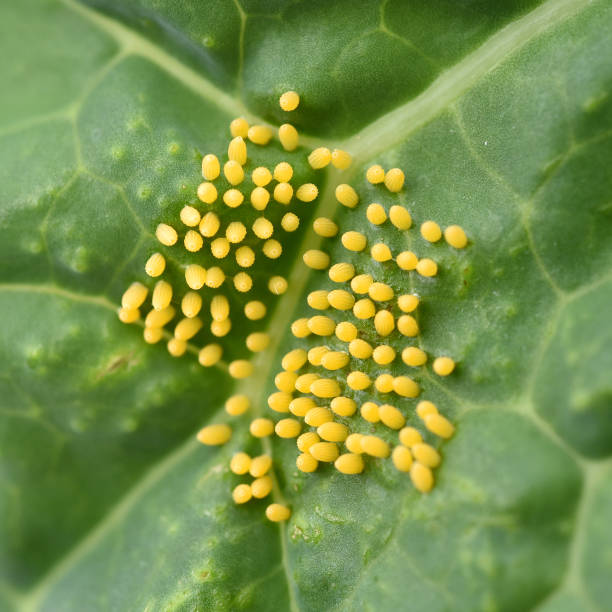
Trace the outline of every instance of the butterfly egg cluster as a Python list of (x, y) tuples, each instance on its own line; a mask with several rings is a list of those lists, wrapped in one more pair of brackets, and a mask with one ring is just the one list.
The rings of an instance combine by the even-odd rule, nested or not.
[[(145, 274), (156, 283), (133, 283), (124, 294), (118, 318), (125, 323), (134, 323), (142, 318), (141, 311), (150, 292), (150, 309), (144, 317), (144, 339), (152, 344), (166, 338), (168, 353), (177, 358), (189, 351), (198, 355), (199, 362), (205, 367), (214, 366), (222, 360), (225, 349), (222, 339), (229, 335), (235, 321), (243, 317), (249, 324), (266, 318), (269, 306), (260, 294), (274, 298), (284, 293), (289, 285), (281, 274), (270, 273), (283, 253), (283, 242), (301, 226), (299, 210), (287, 210), (292, 204), (313, 201), (318, 195), (318, 187), (312, 183), (294, 184), (294, 166), (286, 158), (269, 166), (256, 163), (259, 148), (268, 145), (274, 136), (273, 129), (264, 125), (250, 125), (245, 118), (236, 118), (230, 124), (230, 137), (225, 155), (207, 154), (202, 157), (202, 180), (191, 200), (182, 207), (175, 218), (159, 223), (154, 233), (161, 248), (150, 255), (145, 265)], [(227, 364), (229, 374), (235, 378), (247, 378), (253, 372), (247, 355), (265, 350), (270, 342), (265, 331), (255, 330), (243, 339), (245, 359), (236, 359)], [(185, 279), (179, 284), (163, 277), (171, 260), (185, 260), (180, 256), (172, 258), (172, 249), (189, 254), (192, 260), (185, 264), (173, 265)], [(296, 150), (300, 137), (294, 127), (286, 123), (277, 132), (284, 151)], [(300, 102), (296, 92), (287, 92), (281, 96), (280, 105), (285, 110), (294, 110)], [(257, 294), (258, 299), (247, 299), (250, 293)], [(164, 329), (170, 324), (174, 325), (173, 331)], [(203, 342), (198, 348), (191, 342)]]
[[(303, 473), (314, 473), (322, 463), (333, 463), (336, 470), (344, 474), (361, 474), (372, 461), (390, 458), (396, 469), (407, 473), (417, 491), (425, 493), (434, 487), (434, 471), (440, 464), (439, 442), (452, 437), (455, 428), (433, 402), (422, 398), (422, 370), (430, 366), (436, 376), (449, 376), (455, 368), (453, 357), (446, 355), (428, 355), (420, 345), (420, 330), (417, 314), (421, 299), (415, 292), (405, 290), (413, 284), (410, 275), (415, 274), (434, 283), (439, 267), (434, 259), (409, 251), (394, 252), (382, 239), (371, 242), (364, 233), (354, 230), (342, 232), (334, 219), (316, 218), (312, 229), (323, 239), (338, 239), (347, 254), (346, 261), (333, 262), (323, 248), (303, 253), (303, 262), (314, 271), (326, 273), (330, 282), (327, 288), (314, 290), (305, 297), (311, 314), (294, 321), (290, 329), (300, 345), (284, 355), (275, 382), (277, 390), (268, 396), (268, 407), (279, 416), (273, 429), (279, 438), (295, 439), (298, 452), (296, 466)], [(410, 210), (398, 203), (386, 207), (376, 201), (362, 206), (364, 212), (359, 212), (360, 196), (352, 185), (341, 183), (334, 189), (338, 204), (365, 216), (374, 229), (386, 225), (391, 231), (406, 234), (414, 227)], [(443, 229), (434, 221), (424, 220), (419, 227), (420, 235), (427, 245), (437, 243), (443, 238), (449, 246), (460, 250), (468, 245), (465, 230), (455, 224)], [(366, 170), (366, 180), (395, 194), (404, 190), (405, 176), (401, 169), (373, 165)], [(333, 162), (333, 152), (319, 147), (309, 155), (309, 164), (317, 169)]]
[[(159, 279), (153, 290), (153, 311), (165, 312), (165, 316), (145, 323), (145, 337), (157, 342), (164, 335), (163, 328), (180, 310), (181, 316), (168, 343), (168, 351), (178, 357), (191, 347), (189, 341), (209, 335), (203, 347), (192, 347), (204, 367), (220, 363), (226, 349), (222, 340), (230, 335), (233, 319), (241, 317), (256, 324), (267, 316), (269, 308), (263, 299), (240, 300), (241, 296), (265, 292), (271, 299), (284, 294), (289, 284), (282, 274), (274, 272), (275, 263), (282, 258), (284, 241), (299, 228), (303, 217), (300, 206), (316, 201), (319, 192), (317, 184), (295, 180), (296, 166), (289, 157), (270, 164), (256, 163), (258, 148), (269, 144), (275, 134), (268, 126), (250, 125), (243, 117), (231, 121), (227, 156), (205, 155), (202, 160), (203, 182), (198, 186), (195, 198), (180, 210), (177, 222), (160, 223), (156, 231), (157, 240), (166, 248), (182, 248), (194, 257), (183, 269), (186, 287), (173, 287), (167, 279)], [(271, 459), (266, 454), (252, 459), (243, 451), (234, 456), (229, 469), (236, 474), (250, 474), (254, 481), (238, 484), (232, 492), (236, 504), (267, 497), (272, 490)], [(293, 437), (296, 424), (288, 420), (277, 424), (266, 418), (254, 418), (248, 428), (253, 438), (264, 438), (276, 432), (283, 437)], [(201, 429), (196, 438), (205, 445), (225, 444), (231, 438), (231, 427), (226, 424), (212, 424)], [(278, 127), (278, 139), (282, 148), (289, 154), (299, 148), (299, 133), (289, 122)], [(263, 352), (270, 343), (269, 333), (256, 328), (244, 338), (244, 349), (251, 353)], [(233, 418), (249, 412), (251, 401), (247, 395), (237, 394), (227, 399), (224, 410)], [(225, 364), (230, 375), (237, 380), (247, 378), (254, 373), (249, 358), (237, 358)], [(162, 277), (166, 268), (166, 257), (161, 251), (152, 255), (144, 270), (152, 278)], [(273, 522), (289, 519), (290, 511), (285, 505), (273, 503), (266, 508), (266, 517)], [(279, 103), (284, 111), (294, 111), (299, 103), (299, 94), (290, 90), (281, 96)], [(341, 168), (350, 165), (350, 156), (342, 151), (335, 150), (329, 154), (335, 166)], [(121, 318), (136, 321), (145, 298)], [(155, 339), (149, 330), (154, 326), (158, 331)], [(141, 296), (133, 288), (134, 302)], [(232, 338), (232, 348), (237, 338)]]
[[(146, 260), (144, 271), (149, 280), (132, 283), (123, 294), (118, 315), (123, 323), (143, 322), (145, 342), (154, 344), (164, 340), (171, 356), (180, 357), (188, 352), (195, 354), (203, 367), (223, 366), (234, 379), (246, 379), (254, 374), (250, 355), (266, 350), (271, 338), (264, 328), (264, 321), (276, 299), (288, 290), (288, 280), (276, 269), (283, 252), (307, 211), (303, 206), (316, 200), (319, 191), (316, 184), (296, 180), (295, 151), (299, 146), (299, 133), (290, 123), (284, 124), (276, 131), (280, 147), (273, 163), (274, 151), (262, 151), (275, 137), (274, 129), (265, 125), (252, 125), (241, 116), (230, 122), (227, 151), (220, 154), (208, 153), (203, 156), (201, 166), (202, 179), (190, 201), (184, 203), (172, 218), (165, 219), (154, 228), (159, 247)], [(205, 445), (224, 445), (231, 437), (232, 429), (227, 423), (205, 426), (196, 436)], [(268, 494), (264, 471), (253, 483), (234, 492), (236, 503), (244, 503), (249, 497), (262, 498)], [(234, 395), (227, 400), (225, 407), (231, 417), (242, 415), (250, 409), (250, 399), (244, 395)], [(264, 418), (250, 425), (254, 436), (261, 437), (274, 432), (274, 426)], [(288, 112), (297, 108), (300, 99), (296, 92), (286, 92), (280, 99), (280, 107)], [(283, 511), (275, 506), (267, 513), (270, 520), (283, 520)], [(247, 332), (240, 339), (232, 331), (238, 322)], [(309, 168), (300, 156), (301, 170)]]

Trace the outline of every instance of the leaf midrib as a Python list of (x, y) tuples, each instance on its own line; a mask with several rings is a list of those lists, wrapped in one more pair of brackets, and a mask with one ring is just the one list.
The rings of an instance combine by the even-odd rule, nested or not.
[[(489, 72), (536, 37), (574, 15), (589, 4), (589, 0), (549, 0), (525, 16), (511, 23), (495, 34), (473, 52), (444, 72), (417, 97), (376, 120), (340, 144), (354, 156), (354, 167), (398, 143), (433, 119)], [(230, 112), (266, 124), (261, 118), (257, 117), (242, 103), (218, 88), (198, 73), (125, 25), (73, 0), (61, 0), (64, 4), (116, 40), (123, 53), (138, 55), (152, 62), (203, 98)], [(68, 554), (61, 558), (33, 588), (20, 599), (22, 610), (35, 610), (55, 584), (125, 516), (143, 494), (156, 484), (173, 466), (197, 446), (192, 437), (156, 463), (115, 505)], [(301, 260), (296, 259), (289, 275), (289, 290), (281, 298), (269, 323), (270, 329), (285, 329), (309, 276), (305, 274)], [(269, 355), (276, 353), (281, 334), (272, 334), (274, 341), (269, 350), (259, 354), (255, 360), (257, 379), (261, 381), (254, 404), (261, 410), (263, 395), (272, 365)], [(335, 199), (331, 171), (314, 215), (333, 217), (339, 204)], [(299, 252), (318, 246), (323, 240), (310, 229), (304, 236)], [(292, 608), (298, 609), (294, 596), (286, 555), (282, 555)], [(301, 137), (302, 144), (308, 147), (322, 144), (318, 138)], [(344, 180), (351, 179), (351, 173), (344, 172)], [(81, 300), (94, 302), (95, 298)], [(281, 538), (285, 534), (281, 525)]]

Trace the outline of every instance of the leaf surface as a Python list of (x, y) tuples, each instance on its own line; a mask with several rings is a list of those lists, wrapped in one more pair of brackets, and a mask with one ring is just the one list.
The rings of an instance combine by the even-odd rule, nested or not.
[[(255, 2), (139, 2), (23, 2), (0, 9), (9, 36), (2, 36), (0, 147), (2, 174), (0, 265), (1, 455), (0, 610), (306, 610), (391, 608), (445, 610), (610, 610), (610, 549), (612, 402), (609, 305), (612, 301), (611, 132), (609, 4), (582, 1), (430, 3), (420, 9), (401, 2)], [(301, 262), (302, 251), (322, 245), (334, 261), (349, 261), (395, 287), (421, 295), (419, 345), (431, 355), (451, 354), (459, 364), (454, 375), (442, 380), (427, 366), (414, 373), (424, 391), (458, 427), (454, 439), (440, 446), (443, 459), (432, 494), (423, 496), (387, 461), (373, 460), (363, 476), (347, 477), (326, 466), (311, 476), (296, 471), (294, 443), (276, 438), (262, 447), (275, 455), (276, 496), (293, 506), (291, 521), (279, 526), (264, 520), (265, 500), (236, 507), (229, 492), (239, 479), (226, 468), (233, 451), (262, 452), (248, 432), (248, 418), (236, 419), (232, 442), (218, 450), (196, 444), (196, 429), (221, 417), (228, 394), (245, 389), (254, 401), (253, 414), (271, 415), (265, 404), (284, 351), (315, 342), (290, 335), (291, 321), (314, 313), (305, 302), (308, 291), (334, 288), (326, 273), (309, 271)], [(298, 233), (281, 235), (283, 258), (253, 266), (254, 298), (267, 299), (271, 314), (262, 324), (237, 322), (224, 359), (244, 357), (241, 337), (263, 327), (274, 336), (270, 349), (255, 358), (255, 377), (236, 385), (224, 365), (204, 370), (192, 355), (172, 360), (163, 346), (145, 345), (140, 327), (121, 325), (114, 312), (127, 283), (143, 279), (143, 261), (158, 245), (153, 234), (158, 223), (176, 217), (184, 202), (194, 202), (202, 153), (226, 151), (229, 121), (240, 114), (277, 124), (287, 121), (276, 100), (289, 87), (303, 94), (295, 119), (307, 147), (288, 156), (300, 181), (316, 181), (322, 190), (316, 202), (290, 208), (302, 218)], [(441, 274), (429, 280), (346, 250), (338, 239), (323, 240), (310, 230), (315, 216), (333, 217), (342, 232), (358, 229), (372, 243), (383, 241), (396, 253), (407, 248), (438, 261)], [(409, 207), (416, 225), (428, 219), (465, 227), (472, 244), (462, 251), (366, 220), (364, 206), (372, 201)], [(355, 157), (350, 171), (311, 171), (303, 154), (321, 143), (343, 147)], [(404, 168), (407, 188), (397, 196), (365, 182), (365, 169), (373, 163)], [(339, 205), (333, 194), (338, 181), (354, 184), (362, 202), (353, 211)], [(271, 273), (287, 276), (290, 290), (271, 303), (264, 286)], [(271, 166), (287, 156), (277, 144), (257, 151), (258, 164)], [(178, 284), (188, 254), (169, 249), (169, 275)], [(356, 400), (385, 399), (374, 392), (356, 392)], [(374, 378), (381, 371), (371, 363), (360, 368)], [(250, 207), (244, 213), (247, 226), (257, 215)], [(269, 207), (274, 222), (286, 211)], [(406, 372), (397, 362), (388, 371)]]

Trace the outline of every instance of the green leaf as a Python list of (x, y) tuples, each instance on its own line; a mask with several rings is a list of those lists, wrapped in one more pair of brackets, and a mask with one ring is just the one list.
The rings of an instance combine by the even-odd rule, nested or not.
[[(12, 610), (421, 610), (610, 610), (612, 479), (612, 330), (609, 313), (612, 296), (611, 187), (612, 133), (610, 4), (587, 1), (426, 3), (419, 7), (403, 2), (186, 2), (27, 0), (2, 5), (0, 132), (1, 185), (0, 310), (3, 314), (0, 386), (0, 609)], [(313, 313), (305, 301), (310, 291), (335, 287), (325, 272), (309, 271), (300, 260), (304, 250), (322, 246), (335, 261), (349, 261), (399, 290), (419, 293), (419, 344), (430, 355), (452, 354), (459, 366), (448, 379), (435, 376), (429, 365), (414, 371), (423, 391), (458, 428), (454, 438), (437, 446), (443, 457), (432, 493), (421, 495), (388, 460), (371, 460), (361, 476), (346, 476), (325, 465), (312, 475), (296, 471), (294, 443), (276, 438), (259, 442), (247, 430), (254, 415), (274, 416), (265, 405), (285, 351), (317, 341), (292, 337), (290, 323)], [(182, 204), (195, 202), (202, 154), (226, 152), (229, 121), (239, 115), (276, 125), (287, 121), (277, 96), (292, 87), (303, 99), (291, 118), (300, 131), (304, 148), (287, 155), (278, 144), (249, 148), (249, 168), (290, 160), (297, 184), (316, 181), (321, 193), (313, 204), (291, 203), (301, 222), (296, 234), (276, 233), (284, 248), (280, 260), (259, 258), (251, 270), (255, 288), (246, 297), (228, 289), (233, 313), (248, 299), (265, 300), (270, 312), (263, 322), (236, 321), (224, 344), (224, 363), (205, 370), (191, 353), (180, 359), (142, 341), (142, 328), (120, 324), (115, 313), (123, 291), (134, 279), (144, 281), (143, 261), (160, 246), (153, 235), (158, 222), (176, 222)], [(275, 500), (290, 504), (293, 517), (285, 524), (271, 524), (263, 516), (268, 499), (235, 506), (230, 491), (242, 479), (229, 472), (228, 460), (237, 449), (257, 454), (263, 450), (274, 454)], [(431, 280), (346, 250), (338, 239), (321, 239), (310, 229), (316, 216), (331, 217), (343, 232), (358, 229), (371, 244), (383, 240), (395, 254), (408, 248), (439, 263), (440, 274)], [(404, 233), (366, 221), (365, 205), (372, 202), (406, 205), (417, 225), (428, 219), (464, 226), (472, 242), (464, 251), (423, 241), (416, 228)], [(246, 392), (254, 403), (251, 413), (233, 420), (233, 439), (222, 448), (202, 447), (193, 436), (203, 424), (225, 420), (222, 403), (233, 392)], [(272, 334), (271, 348), (254, 358), (255, 376), (237, 384), (228, 374), (227, 362), (245, 357), (244, 336), (264, 328)], [(355, 157), (350, 170), (311, 171), (305, 156), (314, 147), (344, 148)], [(365, 171), (373, 162), (404, 169), (407, 189), (395, 195), (365, 181)], [(164, 251), (175, 288), (192, 256), (175, 246)], [(338, 182), (350, 182), (360, 194), (360, 205), (351, 210), (339, 205), (333, 192)], [(289, 290), (274, 300), (265, 287), (271, 273), (288, 277)], [(397, 435), (354, 417), (346, 420), (355, 431), (374, 431), (392, 443)], [(415, 427), (414, 399), (397, 402)], [(259, 213), (245, 205), (238, 211), (248, 227)], [(358, 402), (387, 397), (370, 390), (353, 393)], [(276, 225), (286, 209), (273, 203), (266, 212)], [(360, 367), (373, 378), (384, 369), (371, 363)], [(407, 343), (396, 334), (388, 340), (398, 351)], [(399, 358), (387, 371), (407, 373)], [(212, 341), (204, 330), (193, 346)], [(223, 223), (236, 213), (220, 210)]]

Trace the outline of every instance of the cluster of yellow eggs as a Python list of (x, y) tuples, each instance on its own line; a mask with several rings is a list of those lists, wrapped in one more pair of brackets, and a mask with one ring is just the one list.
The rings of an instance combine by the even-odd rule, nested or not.
[[(281, 257), (283, 250), (282, 243), (273, 236), (280, 230), (288, 234), (299, 229), (300, 217), (293, 211), (284, 212), (278, 229), (265, 211), (273, 201), (286, 208), (294, 201), (311, 202), (318, 197), (318, 187), (311, 183), (292, 186), (293, 166), (287, 161), (282, 161), (273, 168), (258, 166), (252, 169), (249, 182), (254, 188), (246, 187), (245, 168), (249, 154), (247, 142), (258, 147), (266, 146), (274, 136), (273, 129), (264, 125), (251, 125), (243, 118), (236, 118), (229, 125), (231, 137), (227, 151), (227, 160), (223, 165), (214, 153), (205, 154), (202, 160), (203, 180), (196, 189), (200, 205), (188, 204), (182, 208), (176, 223), (159, 223), (154, 234), (160, 244), (168, 248), (180, 248), (181, 243), (186, 251), (194, 256), (206, 248), (219, 264), (205, 268), (197, 260), (183, 267), (185, 287), (177, 287), (161, 277), (166, 272), (167, 259), (162, 252), (153, 252), (145, 263), (145, 273), (152, 279), (159, 279), (151, 289), (151, 307), (144, 317), (141, 312), (150, 290), (141, 282), (133, 282), (123, 294), (119, 317), (123, 323), (144, 323), (144, 340), (152, 345), (166, 338), (168, 353), (177, 358), (189, 351), (197, 355), (200, 363), (207, 367), (217, 365), (223, 358), (223, 346), (217, 341), (209, 342), (203, 346), (193, 346), (190, 342), (207, 324), (211, 336), (219, 339), (228, 335), (232, 328), (232, 318), (242, 316), (251, 321), (261, 321), (269, 310), (262, 300), (250, 300), (245, 303), (241, 312), (230, 312), (231, 300), (223, 289), (230, 282), (237, 294), (247, 294), (254, 288), (254, 280), (247, 270), (253, 266), (258, 255), (252, 245), (254, 240), (260, 243), (262, 255), (270, 261)], [(297, 130), (289, 123), (278, 128), (278, 139), (286, 151), (294, 151), (300, 142)], [(270, 339), (266, 331), (256, 331), (247, 335), (244, 340), (247, 350), (254, 353), (267, 349)], [(238, 379), (250, 376), (253, 370), (249, 360), (238, 358), (227, 365), (231, 376)], [(271, 275), (267, 280), (267, 290), (273, 298), (286, 292), (289, 283), (282, 275)], [(261, 214), (247, 227), (239, 210), (248, 197), (252, 209)], [(288, 91), (281, 105), (285, 108), (296, 107), (300, 96)], [(231, 275), (226, 264), (232, 254), (239, 270)], [(229, 187), (220, 194), (217, 183), (222, 174)], [(164, 328), (178, 316), (172, 333)], [(222, 221), (232, 210), (237, 211), (224, 226)], [(204, 317), (206, 300), (209, 313)], [(243, 243), (250, 237), (251, 246)], [(222, 215), (219, 206), (226, 207)]]
[[(416, 490), (426, 493), (434, 486), (433, 470), (440, 465), (441, 456), (416, 427), (407, 426), (406, 411), (415, 412), (427, 432), (446, 440), (454, 434), (454, 426), (431, 401), (422, 400), (412, 406), (423, 390), (411, 376), (381, 371), (399, 359), (409, 368), (425, 367), (431, 357), (418, 345), (419, 327), (415, 314), (421, 299), (357, 269), (355, 264), (345, 261), (332, 262), (325, 250), (314, 249), (303, 252), (303, 261), (311, 270), (325, 272), (337, 288), (312, 291), (305, 300), (314, 314), (293, 321), (291, 331), (296, 338), (313, 340), (308, 349), (298, 347), (285, 354), (274, 382), (277, 390), (268, 396), (268, 407), (283, 418), (257, 417), (250, 422), (249, 431), (254, 438), (273, 436), (296, 440), (298, 454), (295, 465), (303, 473), (314, 473), (321, 463), (331, 463), (343, 474), (360, 474), (366, 469), (368, 457), (379, 459), (390, 457), (397, 470), (408, 473)], [(273, 260), (282, 255), (282, 244), (272, 237), (276, 227), (263, 213), (272, 199), (287, 207), (294, 198), (309, 203), (318, 197), (318, 188), (313, 182), (292, 186), (293, 168), (286, 160), (271, 169), (261, 166), (251, 170), (252, 191), (242, 193), (248, 142), (263, 147), (275, 136), (271, 128), (238, 118), (231, 122), (227, 159), (223, 166), (215, 154), (205, 155), (202, 162), (203, 181), (197, 189), (197, 199), (211, 208), (220, 199), (215, 182), (222, 172), (230, 187), (220, 196), (224, 206), (238, 210), (248, 196), (252, 207), (263, 214), (252, 223), (249, 231), (262, 241), (262, 255)], [(144, 339), (152, 344), (167, 336), (170, 355), (179, 356), (189, 349), (188, 341), (203, 328), (201, 288), (219, 289), (228, 277), (218, 265), (207, 269), (194, 262), (185, 268), (186, 291), (179, 302), (182, 315), (171, 336), (163, 329), (175, 316), (172, 287), (166, 280), (158, 280), (152, 291), (152, 309), (144, 319)], [(212, 208), (203, 213), (189, 204), (180, 211), (180, 221), (187, 229), (182, 238), (185, 250), (195, 254), (207, 245), (213, 257), (220, 260), (232, 254), (241, 270), (231, 279), (237, 291), (247, 293), (254, 283), (246, 270), (253, 265), (256, 255), (252, 248), (241, 244), (249, 232), (239, 216), (220, 232), (221, 220)], [(368, 245), (368, 238), (359, 231), (346, 231), (339, 238), (347, 252), (367, 254), (377, 263), (393, 262), (401, 271), (431, 278), (438, 274), (438, 263), (408, 250), (395, 253), (382, 241)], [(251, 474), (253, 482), (237, 484), (232, 497), (237, 504), (267, 497), (274, 489), (272, 461), (268, 454), (253, 458), (240, 451), (230, 461), (230, 470), (237, 475)], [(389, 222), (396, 232), (406, 232), (414, 226), (410, 212), (398, 203), (387, 208), (375, 201), (367, 205), (364, 216), (376, 227)], [(442, 229), (434, 220), (425, 220), (420, 226), (421, 237), (432, 244), (443, 238), (453, 249), (465, 248), (469, 242), (463, 229), (455, 224)], [(211, 334), (221, 338), (231, 331), (230, 304), (225, 294), (215, 293), (209, 303)], [(340, 171), (349, 168), (353, 160), (347, 151), (317, 147), (306, 157), (312, 170), (320, 170), (331, 164)], [(149, 289), (137, 281), (124, 292), (119, 317), (125, 323), (137, 322)], [(370, 165), (365, 178), (372, 185), (382, 185), (393, 195), (404, 190), (405, 176), (401, 169)], [(232, 428), (222, 422), (202, 428), (197, 439), (205, 445), (225, 444), (232, 436)], [(358, 207), (361, 198), (353, 186), (342, 182), (335, 187), (335, 199), (350, 210)], [(222, 347), (216, 342), (194, 350), (203, 366), (211, 366), (222, 360)], [(285, 151), (294, 151), (299, 145), (299, 133), (288, 123), (278, 127), (278, 138)], [(318, 217), (312, 225), (316, 235), (328, 239), (338, 238), (339, 228), (332, 218)], [(224, 406), (230, 416), (244, 415), (252, 404), (246, 395), (233, 395)], [(168, 248), (179, 243), (179, 230), (163, 222), (157, 227), (156, 238)], [(154, 279), (162, 275), (167, 264), (164, 256), (157, 251), (146, 261), (145, 272)], [(267, 331), (249, 333), (245, 341), (251, 352), (265, 351), (270, 341)], [(434, 374), (447, 377), (456, 367), (451, 356), (439, 355), (431, 361)], [(233, 378), (246, 378), (253, 372), (250, 360), (239, 359), (227, 364)], [(392, 446), (373, 431), (362, 433), (364, 423), (397, 431), (397, 443)], [(249, 301), (244, 307), (244, 315), (252, 321), (265, 317), (267, 307), (260, 301)], [(272, 503), (265, 512), (271, 521), (287, 520), (292, 513), (285, 505)], [(280, 99), (281, 109), (295, 111), (300, 101), (296, 92), (285, 92)], [(286, 212), (280, 224), (285, 232), (296, 231), (301, 220), (294, 212)], [(271, 294), (280, 295), (288, 289), (285, 278), (273, 275), (267, 283)], [(388, 398), (384, 404), (363, 397), (372, 389)], [(344, 344), (343, 350), (329, 348), (326, 337)], [(376, 364), (376, 378), (368, 376), (368, 359)], [(398, 339), (406, 343), (400, 351), (396, 350)]]

